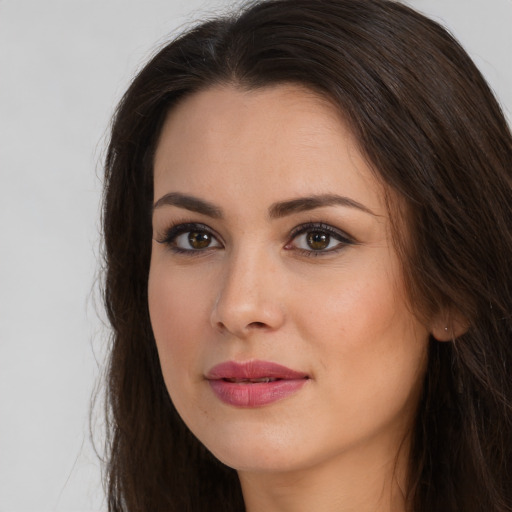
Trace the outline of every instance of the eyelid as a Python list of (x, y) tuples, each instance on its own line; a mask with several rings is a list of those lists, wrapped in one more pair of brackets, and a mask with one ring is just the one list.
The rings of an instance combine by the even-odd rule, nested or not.
[(356, 239), (345, 231), (324, 222), (311, 221), (306, 223), (305, 223), (298, 226), (293, 229), (290, 234), (290, 239), (291, 239), (305, 232), (314, 230), (321, 231), (325, 231), (340, 238), (344, 240), (349, 241), (354, 244), (358, 243)]
[[(355, 245), (359, 243), (354, 237), (342, 230), (324, 222), (315, 221), (312, 221), (296, 226), (289, 234), (285, 249), (289, 250), (293, 249), (304, 254), (318, 256), (325, 254), (334, 253), (350, 245)], [(158, 243), (167, 245), (169, 249), (179, 253), (186, 253), (192, 255), (196, 255), (207, 252), (210, 249), (224, 248), (225, 244), (221, 236), (209, 226), (200, 222), (186, 221), (175, 221), (165, 229), (163, 235), (154, 237), (155, 241)], [(328, 233), (327, 234), (340, 242), (336, 247), (323, 250), (305, 249), (298, 247), (293, 247), (293, 241), (301, 235), (313, 231)], [(203, 231), (211, 235), (219, 245), (215, 246), (207, 247), (203, 249), (184, 249), (176, 246), (175, 242), (178, 237), (190, 231)]]
[[(199, 222), (179, 221), (175, 221), (170, 226), (166, 227), (162, 236), (155, 237), (154, 240), (158, 243), (167, 245), (170, 248), (178, 252), (197, 253), (206, 251), (208, 248), (202, 250), (196, 249), (197, 250), (192, 249), (188, 250), (179, 248), (172, 245), (178, 236), (179, 236), (190, 231), (203, 231), (209, 233), (223, 248), (224, 242), (217, 232), (207, 225)], [(218, 248), (216, 247), (211, 247), (211, 249)]]
[(329, 224), (322, 222), (307, 222), (309, 223), (302, 224), (293, 229), (290, 234), (289, 241), (285, 247), (288, 248), (296, 238), (303, 234), (314, 231), (320, 232), (324, 232), (333, 237), (341, 243), (337, 246), (330, 249), (316, 251), (313, 249), (309, 250), (296, 247), (293, 249), (310, 256), (312, 255), (317, 256), (324, 254), (334, 253), (344, 248), (349, 245), (355, 245), (359, 243), (355, 238), (344, 231)]

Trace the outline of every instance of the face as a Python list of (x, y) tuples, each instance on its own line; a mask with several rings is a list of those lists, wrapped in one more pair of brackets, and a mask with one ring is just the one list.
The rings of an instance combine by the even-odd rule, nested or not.
[(334, 106), (313, 93), (295, 86), (279, 86), (250, 91), (220, 86), (192, 95), (172, 110), (165, 123), (155, 155), (154, 182), (153, 244), (149, 281), (149, 309), (165, 383), (176, 408), (193, 433), (218, 459), (240, 471), (287, 471), (332, 463), (366, 448), (392, 456), (412, 421), (425, 369), (428, 331), (410, 312), (403, 287), (399, 261), (391, 243), (389, 220), (382, 186), (377, 182)]

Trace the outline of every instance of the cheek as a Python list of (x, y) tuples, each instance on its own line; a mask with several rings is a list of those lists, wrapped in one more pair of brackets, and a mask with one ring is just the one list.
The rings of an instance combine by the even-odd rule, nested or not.
[(362, 261), (359, 269), (352, 265), (348, 268), (330, 272), (326, 275), (315, 275), (315, 283), (305, 281), (290, 294), (294, 299), (295, 316), (300, 322), (302, 329), (308, 331), (310, 337), (313, 332), (317, 334), (312, 339), (327, 341), (337, 339), (331, 348), (343, 351), (368, 343), (372, 345), (389, 329), (398, 328), (401, 321), (399, 298), (396, 289), (396, 281), (392, 275), (388, 275), (387, 270), (378, 266), (364, 265)]
[[(176, 381), (185, 382), (179, 375), (188, 370), (195, 370), (195, 366), (191, 366), (191, 362), (197, 363), (198, 354), (201, 350), (201, 335), (208, 326), (209, 313), (208, 315), (209, 300), (206, 293), (207, 287), (201, 286), (199, 281), (191, 282), (190, 277), (187, 273), (169, 269), (162, 265), (152, 263), (150, 270), (148, 286), (148, 302), (151, 322), (165, 381), (170, 392)], [(188, 276), (185, 283), (185, 275)]]
[(331, 321), (326, 318), (324, 325), (335, 327), (340, 339), (344, 340), (344, 344), (337, 344), (342, 352), (367, 346), (367, 349), (376, 350), (387, 341), (397, 341), (389, 338), (390, 332), (394, 331), (393, 339), (402, 326), (401, 316), (398, 312), (399, 308), (395, 296), (390, 288), (388, 283), (377, 278), (370, 282), (366, 280), (354, 279), (344, 284), (344, 290), (327, 303), (325, 314)]
[(357, 407), (361, 404), (376, 408), (385, 403), (394, 402), (397, 406), (407, 400), (410, 393), (415, 393), (424, 372), (428, 339), (428, 332), (416, 319), (407, 306), (405, 295), (400, 288), (398, 275), (389, 259), (382, 258), (382, 262), (365, 265), (355, 271), (352, 265), (349, 270), (331, 274), (330, 279), (322, 280), (322, 286), (309, 287), (310, 292), (307, 301), (303, 301), (305, 290), (295, 290), (296, 317), (299, 321), (301, 337), (309, 340), (311, 350), (319, 359), (322, 367), (328, 369), (326, 373), (333, 401), (339, 401), (352, 396), (349, 406)]

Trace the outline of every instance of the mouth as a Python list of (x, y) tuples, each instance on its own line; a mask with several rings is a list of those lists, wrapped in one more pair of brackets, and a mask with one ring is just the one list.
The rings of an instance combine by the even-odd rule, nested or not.
[(263, 378), (247, 379), (225, 378), (221, 379), (227, 382), (242, 384), (264, 383), (273, 382), (280, 380), (284, 380), (282, 379), (266, 377), (261, 377)]
[(224, 403), (237, 407), (257, 407), (269, 404), (285, 398), (297, 392), (310, 379), (309, 375), (272, 362), (254, 360), (242, 363), (231, 361), (225, 362), (215, 366), (207, 373), (206, 377), (215, 395)]

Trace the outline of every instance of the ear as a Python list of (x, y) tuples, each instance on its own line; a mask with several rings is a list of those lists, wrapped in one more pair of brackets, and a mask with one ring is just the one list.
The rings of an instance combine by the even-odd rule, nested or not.
[(459, 314), (452, 311), (440, 313), (431, 324), (430, 332), (435, 339), (441, 342), (452, 341), (464, 334), (468, 329), (469, 326), (467, 320)]

